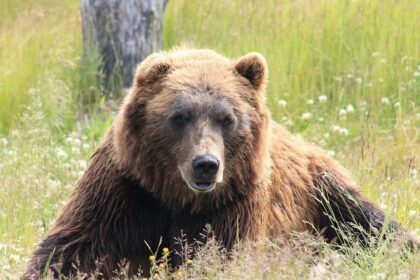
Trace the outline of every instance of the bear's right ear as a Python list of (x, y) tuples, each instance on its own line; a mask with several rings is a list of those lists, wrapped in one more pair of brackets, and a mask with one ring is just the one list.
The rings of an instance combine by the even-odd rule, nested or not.
[(134, 85), (136, 86), (150, 84), (155, 82), (167, 75), (171, 71), (172, 65), (170, 58), (161, 53), (156, 53), (149, 56), (137, 67), (134, 79)]

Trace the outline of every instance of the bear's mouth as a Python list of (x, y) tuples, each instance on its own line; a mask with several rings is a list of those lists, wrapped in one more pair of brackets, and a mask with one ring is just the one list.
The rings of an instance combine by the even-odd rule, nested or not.
[(191, 184), (187, 184), (195, 191), (202, 192), (208, 192), (212, 191), (215, 187), (216, 183), (212, 182), (195, 182)]

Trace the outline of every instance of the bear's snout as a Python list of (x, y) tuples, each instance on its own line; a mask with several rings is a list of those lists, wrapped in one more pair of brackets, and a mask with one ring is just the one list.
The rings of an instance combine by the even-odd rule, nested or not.
[(192, 166), (195, 178), (197, 178), (200, 182), (205, 183), (212, 183), (214, 180), (214, 178), (217, 173), (219, 169), (219, 161), (216, 156), (210, 155), (200, 155), (195, 157), (192, 161)]

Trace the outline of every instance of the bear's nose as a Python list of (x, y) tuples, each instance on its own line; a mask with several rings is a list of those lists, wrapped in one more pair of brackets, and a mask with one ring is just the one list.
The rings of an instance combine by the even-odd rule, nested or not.
[(196, 176), (200, 179), (207, 180), (212, 179), (213, 176), (218, 172), (219, 166), (219, 161), (215, 156), (211, 155), (198, 155), (200, 156), (196, 156), (192, 161), (192, 164), (193, 170)]

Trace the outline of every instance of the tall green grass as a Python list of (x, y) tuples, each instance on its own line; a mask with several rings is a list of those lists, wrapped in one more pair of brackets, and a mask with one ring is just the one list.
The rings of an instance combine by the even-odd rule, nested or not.
[[(420, 9), (420, 1), (396, 1), (392, 0), (380, 1), (292, 1), (288, 0), (246, 1), (191, 1), (181, 0), (169, 2), (164, 31), (166, 48), (186, 42), (202, 47), (216, 49), (229, 56), (239, 56), (251, 51), (260, 51), (267, 59), (270, 70), (270, 81), (268, 89), (269, 104), (273, 110), (274, 117), (279, 120), (284, 115), (299, 115), (313, 108), (304, 105), (309, 98), (317, 99), (318, 95), (326, 95), (329, 99), (329, 108), (324, 109), (329, 116), (336, 116), (338, 112), (335, 107), (350, 104), (356, 105), (365, 100), (371, 108), (371, 116), (378, 125), (388, 127), (398, 119), (412, 113), (411, 102), (420, 103), (419, 78), (414, 78), (414, 72), (419, 71), (420, 39), (418, 16)], [(389, 98), (392, 103), (399, 102), (402, 106), (385, 110), (379, 101), (384, 97)], [(279, 110), (277, 103), (279, 99), (286, 99), (288, 103), (286, 112)], [(366, 117), (361, 115), (359, 122)]]
[(16, 121), (24, 106), (29, 104), (29, 92), (34, 92), (42, 98), (42, 110), (49, 121), (57, 127), (70, 126), (75, 122), (75, 115), (77, 101), (82, 99), (87, 100), (87, 96), (98, 93), (94, 83), (96, 67), (98, 60), (94, 61), (88, 58), (81, 63), (82, 42), (81, 29), (81, 21), (78, 1), (66, 0), (62, 1), (44, 0), (31, 1), (27, 0), (12, 1), (0, 0), (0, 29), (0, 133), (7, 133)]

